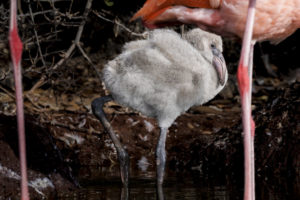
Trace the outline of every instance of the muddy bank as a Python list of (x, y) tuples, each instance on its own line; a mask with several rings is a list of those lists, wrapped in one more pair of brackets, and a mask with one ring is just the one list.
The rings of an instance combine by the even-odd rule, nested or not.
[[(77, 190), (72, 184), (73, 178), (87, 181), (101, 176), (104, 180), (114, 179), (118, 182), (118, 163), (113, 145), (107, 134), (103, 132), (103, 128), (91, 114), (59, 111), (37, 115), (26, 115), (27, 146), (29, 175), (29, 181), (42, 181), (47, 186), (39, 189), (40, 193), (32, 186), (30, 192), (33, 198), (39, 199), (43, 193), (48, 199), (53, 199), (62, 192)], [(170, 129), (167, 140), (167, 169), (169, 176), (176, 176), (176, 173), (197, 173), (209, 175), (225, 174), (242, 177), (243, 171), (243, 150), (241, 132), (240, 110), (238, 102), (219, 97), (205, 106), (193, 108), (177, 119)], [(288, 87), (269, 92), (269, 100), (261, 104), (260, 97), (254, 96), (254, 118), (256, 122), (256, 134), (255, 145), (257, 178), (274, 177), (288, 177), (295, 181), (299, 175), (299, 131), (299, 83), (295, 83)], [(132, 178), (155, 177), (155, 148), (159, 130), (154, 120), (144, 117), (113, 104), (109, 104), (105, 109), (113, 126), (127, 150), (130, 156)], [(15, 117), (1, 115), (0, 147), (1, 179), (1, 198), (12, 197), (16, 198), (19, 194), (19, 169), (15, 122)], [(116, 170), (104, 170), (113, 168)]]

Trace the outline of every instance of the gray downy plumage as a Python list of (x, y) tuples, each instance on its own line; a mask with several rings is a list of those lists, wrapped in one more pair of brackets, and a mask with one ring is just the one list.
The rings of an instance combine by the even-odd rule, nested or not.
[(95, 115), (101, 122), (110, 136), (116, 148), (120, 165), (120, 173), (122, 181), (125, 187), (124, 195), (128, 196), (129, 158), (127, 152), (120, 142), (109, 122), (106, 118), (103, 109), (103, 105), (107, 102), (113, 100), (124, 106), (130, 107), (135, 110), (147, 116), (156, 118), (160, 127), (160, 134), (156, 149), (157, 184), (160, 198), (162, 195), (162, 188), (166, 158), (165, 146), (167, 133), (168, 129), (177, 117), (191, 107), (195, 105), (200, 105), (208, 101), (221, 91), (225, 84), (228, 76), (224, 59), (222, 53), (222, 41), (219, 36), (203, 31), (200, 28), (191, 30), (182, 36), (171, 30), (155, 30), (150, 33), (148, 39), (135, 41), (125, 44), (122, 53), (113, 60), (107, 63), (103, 70), (103, 80), (107, 89), (110, 91), (111, 95), (106, 96), (95, 99), (92, 103), (92, 110)]
[[(113, 60), (107, 63), (103, 70), (103, 80), (107, 89), (109, 90), (114, 100), (120, 104), (131, 108), (147, 116), (156, 118), (160, 127), (168, 128), (179, 115), (194, 105), (201, 105), (212, 99), (217, 94), (222, 90), (227, 80), (227, 72), (225, 62), (222, 55), (222, 42), (221, 37), (197, 28), (192, 30), (181, 36), (173, 31), (164, 29), (151, 31), (148, 39), (130, 42), (125, 45), (121, 54)], [(219, 57), (219, 62), (223, 74), (219, 75), (216, 66), (218, 63), (214, 60)], [(216, 56), (216, 50), (220, 55)]]

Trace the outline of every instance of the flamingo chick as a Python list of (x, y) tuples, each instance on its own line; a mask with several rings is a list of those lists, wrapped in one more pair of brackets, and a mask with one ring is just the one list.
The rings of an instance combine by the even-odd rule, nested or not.
[(221, 91), (225, 84), (228, 76), (225, 62), (222, 53), (222, 42), (221, 37), (197, 28), (188, 32), (182, 37), (174, 31), (168, 30), (155, 30), (150, 32), (149, 39), (130, 42), (125, 45), (121, 54), (105, 66), (103, 70), (103, 80), (107, 89), (110, 91), (111, 95), (95, 99), (92, 103), (92, 109), (94, 114), (102, 123), (108, 132), (117, 150), (118, 156), (120, 163), (121, 178), (124, 185), (128, 185), (128, 155), (113, 131), (105, 116), (102, 108), (104, 103), (113, 100), (124, 106), (129, 107), (145, 115), (156, 119), (160, 128), (160, 134), (156, 149), (157, 181), (158, 185), (162, 185), (163, 181), (166, 158), (165, 148), (166, 138), (168, 129), (177, 117), (191, 107), (205, 103), (213, 98)]

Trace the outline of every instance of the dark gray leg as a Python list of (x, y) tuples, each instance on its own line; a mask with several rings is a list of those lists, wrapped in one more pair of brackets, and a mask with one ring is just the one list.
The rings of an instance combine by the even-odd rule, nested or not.
[(128, 186), (124, 185), (123, 186), (121, 192), (121, 196), (120, 200), (128, 200), (129, 195)]
[(156, 190), (157, 194), (157, 198), (155, 199), (160, 200), (164, 200), (164, 193), (163, 189), (162, 184), (157, 184), (157, 192)]
[(167, 133), (168, 128), (161, 128), (161, 130), (158, 142), (156, 149), (156, 156), (157, 174), (157, 184), (160, 185), (163, 183), (164, 173), (166, 158), (165, 145)]
[(129, 158), (128, 154), (120, 142), (107, 119), (103, 110), (103, 105), (108, 102), (113, 100), (112, 96), (110, 95), (94, 99), (91, 106), (92, 106), (92, 110), (94, 115), (98, 118), (103, 125), (105, 129), (109, 134), (112, 140), (117, 151), (119, 161), (120, 165), (120, 172), (122, 181), (125, 186), (128, 186), (128, 176), (129, 162)]

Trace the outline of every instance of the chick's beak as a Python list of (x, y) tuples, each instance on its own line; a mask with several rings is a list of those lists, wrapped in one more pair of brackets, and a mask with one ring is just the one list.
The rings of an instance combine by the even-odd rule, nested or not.
[(216, 48), (212, 48), (213, 58), (213, 65), (215, 68), (217, 72), (219, 80), (219, 84), (221, 84), (223, 86), (225, 84), (226, 72), (227, 72), (226, 63), (221, 51)]

